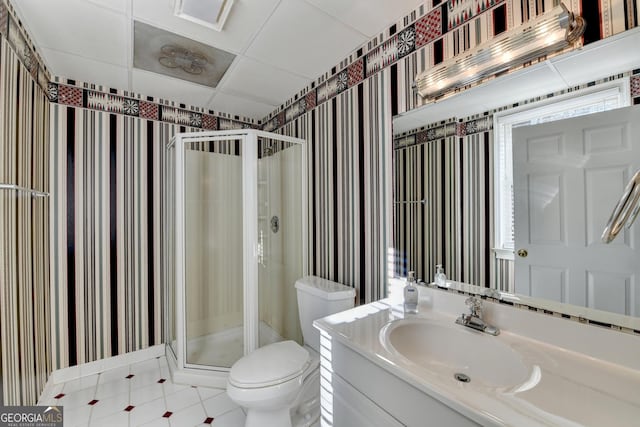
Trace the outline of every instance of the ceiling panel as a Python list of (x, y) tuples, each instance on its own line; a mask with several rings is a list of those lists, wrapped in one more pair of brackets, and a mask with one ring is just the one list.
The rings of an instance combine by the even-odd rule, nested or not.
[(228, 73), (223, 84), (218, 87), (226, 93), (233, 93), (237, 95), (243, 95), (260, 100), (269, 104), (277, 105), (282, 102), (282, 94), (285, 93), (291, 95), (299, 91), (308, 84), (308, 79), (303, 78), (258, 62), (249, 58), (238, 58), (237, 63), (230, 73)]
[(350, 26), (370, 38), (374, 37), (382, 30), (400, 19), (421, 4), (424, 0), (396, 0), (392, 1), (382, 0), (353, 0), (349, 1), (341, 0), (306, 0), (310, 3), (321, 9), (333, 17)]
[(132, 71), (132, 91), (147, 96), (158, 97), (167, 100), (171, 100), (193, 106), (206, 106), (209, 101), (215, 92), (214, 89), (158, 74), (136, 69)]
[(283, 0), (271, 18), (265, 25), (255, 40), (247, 50), (245, 55), (279, 68), (286, 69), (293, 73), (312, 79), (317, 77), (338, 63), (357, 47), (367, 40), (362, 34), (338, 21), (312, 5), (299, 0)]
[(246, 98), (220, 92), (215, 95), (213, 101), (209, 104), (208, 108), (220, 112), (224, 112), (242, 116), (250, 117), (258, 119), (262, 119), (275, 109), (277, 106), (250, 100)]
[(277, 4), (279, 0), (249, 0), (235, 1), (222, 32), (216, 31), (181, 18), (174, 16), (174, 0), (134, 0), (133, 5), (133, 12), (134, 18), (164, 29), (174, 32), (212, 46), (235, 53), (241, 53), (256, 34), (258, 30), (268, 18)]
[[(27, 16), (26, 23), (28, 30), (38, 43), (40, 48), (48, 48), (66, 52), (75, 55), (117, 65), (127, 65), (127, 56), (129, 41), (129, 23), (125, 15), (119, 14), (83, 0), (61, 0), (51, 1), (29, 0), (21, 0), (14, 3), (17, 9), (22, 11), (23, 16)], [(59, 73), (51, 64), (51, 69), (54, 74)]]
[(73, 79), (79, 82), (85, 82), (94, 83), (108, 87), (120, 89), (128, 87), (128, 69), (125, 67), (109, 64), (91, 59), (71, 55), (67, 53), (44, 48), (41, 50), (44, 58), (48, 66), (51, 70), (55, 70), (54, 75), (60, 77)]

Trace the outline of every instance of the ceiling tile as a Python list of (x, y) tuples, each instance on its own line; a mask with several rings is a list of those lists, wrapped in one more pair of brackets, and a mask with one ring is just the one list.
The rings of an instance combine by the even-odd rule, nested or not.
[(215, 96), (211, 103), (209, 104), (209, 108), (216, 111), (230, 113), (260, 120), (266, 116), (277, 107), (274, 105), (266, 104), (229, 94), (218, 92)]
[(269, 104), (278, 105), (282, 103), (284, 99), (299, 91), (309, 83), (309, 80), (272, 67), (248, 58), (243, 57), (237, 59), (237, 63), (231, 71), (227, 75), (223, 83), (219, 88), (226, 93), (232, 93), (238, 95), (243, 95), (260, 100)]
[[(29, 0), (22, 0), (14, 3), (26, 18), (26, 25), (30, 33), (38, 43), (40, 48), (48, 48), (107, 63), (126, 66), (129, 41), (129, 24), (126, 16), (81, 0), (61, 0), (51, 1)], [(52, 74), (59, 74), (52, 64), (51, 68)]]
[(346, 57), (352, 51), (367, 40), (362, 34), (336, 20), (317, 8), (307, 3), (297, 0), (283, 0), (246, 52), (246, 56), (252, 57), (261, 61), (311, 79), (316, 78)]
[(55, 70), (54, 75), (61, 77), (73, 79), (82, 82), (94, 83), (112, 88), (125, 89), (128, 87), (128, 68), (76, 56), (64, 52), (43, 48), (41, 52), (47, 65), (51, 70)]
[(217, 48), (236, 53), (242, 52), (264, 22), (270, 15), (278, 0), (251, 0), (235, 1), (222, 32), (216, 31), (181, 18), (174, 16), (174, 0), (135, 0), (133, 4), (133, 14), (135, 19), (140, 20), (164, 29), (199, 41)]
[(134, 69), (132, 73), (132, 83), (131, 90), (136, 93), (148, 96), (158, 97), (167, 100), (171, 100), (189, 105), (197, 107), (205, 107), (215, 92), (214, 89), (173, 78), (141, 70)]
[(365, 35), (370, 39), (386, 28), (396, 22), (416, 8), (425, 1), (423, 0), (396, 0), (392, 1), (384, 0), (353, 0), (349, 1), (339, 0), (306, 0), (309, 2), (339, 20), (343, 23), (352, 27)]

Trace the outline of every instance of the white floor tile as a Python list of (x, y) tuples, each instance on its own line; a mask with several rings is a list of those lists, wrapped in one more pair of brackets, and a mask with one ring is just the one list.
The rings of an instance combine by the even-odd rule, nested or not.
[[(50, 396), (41, 396), (53, 405), (64, 405), (65, 426), (76, 427), (99, 427), (103, 426), (116, 427), (170, 427), (211, 426), (203, 423), (209, 417), (214, 418), (213, 426), (243, 427), (246, 414), (228, 398), (225, 390), (202, 387), (194, 387), (172, 383), (165, 356), (119, 368), (56, 385), (53, 395), (65, 394), (61, 399), (55, 399)], [(167, 411), (173, 412), (169, 418), (162, 418)], [(88, 403), (94, 399), (98, 401), (93, 406)], [(134, 407), (129, 411), (124, 411), (129, 405)], [(164, 383), (156, 382), (162, 378), (166, 379)], [(129, 379), (125, 378), (130, 374), (134, 375)]]
[(162, 376), (167, 380), (163, 383), (163, 387), (165, 395), (166, 396), (168, 396), (176, 393), (186, 389), (191, 387), (189, 386), (188, 386), (180, 384), (175, 384), (170, 380), (170, 376), (165, 376), (167, 377)]
[(157, 359), (159, 364), (161, 368), (165, 367), (168, 368), (168, 362), (165, 356), (163, 356)]
[(94, 397), (95, 393), (94, 391), (88, 392), (88, 390), (80, 390), (72, 393), (66, 394), (60, 399), (55, 399), (55, 404), (65, 406), (65, 411), (68, 409), (73, 409), (84, 406), (88, 406), (88, 404)]
[(245, 422), (245, 414), (239, 407), (233, 410), (225, 413), (215, 418), (212, 424), (212, 427), (243, 427)]
[(83, 377), (64, 383), (62, 390), (63, 393), (67, 394), (82, 390), (90, 389), (96, 387), (98, 380), (98, 374), (85, 377)]
[(130, 380), (132, 390), (147, 386), (156, 383), (161, 377), (160, 368), (155, 368), (150, 370), (141, 371), (137, 374), (132, 374), (134, 375)]
[(226, 392), (224, 389), (219, 389), (204, 387), (197, 387), (198, 392), (200, 396), (203, 401), (220, 394)]
[(118, 395), (129, 394), (130, 388), (130, 380), (126, 379), (121, 379), (99, 384), (96, 389), (95, 398), (99, 400), (106, 399)]
[(83, 424), (85, 425), (89, 423), (91, 411), (91, 406), (87, 405), (73, 409), (69, 409), (65, 406), (63, 412), (64, 426), (74, 426)]
[(130, 425), (134, 427), (160, 419), (167, 410), (164, 398), (160, 398), (135, 407), (130, 413)]
[(130, 365), (130, 373), (137, 375), (139, 373), (150, 371), (159, 371), (160, 367), (160, 364), (158, 359), (153, 358), (145, 361), (140, 362)]
[(109, 398), (100, 400), (93, 406), (91, 421), (106, 417), (116, 413), (124, 412), (124, 409), (129, 406), (129, 396), (127, 392), (126, 394), (122, 394), (113, 396)]
[(154, 400), (160, 398), (164, 396), (163, 388), (162, 384), (156, 382), (152, 384), (145, 387), (140, 388), (131, 390), (130, 404), (135, 406), (139, 406), (143, 404)]
[(216, 418), (220, 415), (237, 408), (237, 406), (228, 396), (226, 392), (218, 395), (212, 398), (203, 401), (203, 405), (208, 416)]
[[(143, 427), (170, 427), (169, 420), (166, 418), (159, 418), (143, 425)], [(173, 427), (177, 427), (179, 426), (175, 426)]]
[(185, 389), (166, 397), (167, 410), (175, 413), (179, 411), (184, 408), (188, 407), (200, 402), (200, 398), (198, 394), (197, 389), (192, 387), (189, 387)]
[(171, 426), (194, 426), (198, 424), (202, 423), (206, 420), (207, 416), (202, 405), (199, 401), (198, 403), (189, 407), (183, 409), (175, 413), (173, 413), (169, 419)]
[(42, 401), (41, 405), (50, 404), (54, 404), (55, 406), (55, 400), (54, 396), (55, 396), (61, 393), (64, 387), (64, 383), (59, 383), (61, 384), (56, 384), (51, 387), (49, 392), (46, 396), (44, 393), (40, 396), (39, 402)]
[(125, 366), (116, 368), (105, 371), (99, 374), (99, 384), (102, 384), (113, 381), (118, 381), (126, 378), (130, 374), (129, 370), (129, 366)]
[(125, 427), (129, 426), (129, 413), (122, 411), (96, 420), (92, 419), (90, 423), (90, 427)]

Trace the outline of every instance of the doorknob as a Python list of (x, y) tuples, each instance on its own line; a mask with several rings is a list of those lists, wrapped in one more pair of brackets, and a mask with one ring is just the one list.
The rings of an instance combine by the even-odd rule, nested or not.
[(528, 251), (524, 249), (521, 249), (517, 251), (518, 256), (525, 258), (528, 256)]

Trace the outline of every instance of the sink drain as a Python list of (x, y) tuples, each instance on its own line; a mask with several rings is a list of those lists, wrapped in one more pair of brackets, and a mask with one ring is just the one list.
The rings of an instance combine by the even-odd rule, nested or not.
[(471, 378), (468, 376), (464, 374), (460, 373), (455, 373), (454, 376), (454, 378), (458, 381), (465, 383), (467, 383), (471, 381)]

